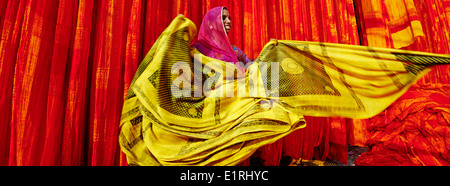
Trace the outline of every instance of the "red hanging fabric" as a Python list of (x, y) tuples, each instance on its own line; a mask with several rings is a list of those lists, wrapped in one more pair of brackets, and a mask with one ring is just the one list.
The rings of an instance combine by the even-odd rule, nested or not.
[(66, 104), (66, 95), (65, 97), (66, 90), (62, 87), (67, 83), (65, 79), (66, 75), (66, 69), (69, 63), (65, 63), (62, 61), (71, 61), (68, 57), (72, 46), (73, 39), (65, 39), (68, 38), (72, 38), (75, 34), (75, 28), (73, 24), (76, 20), (77, 13), (74, 10), (78, 3), (73, 1), (59, 1), (60, 5), (58, 7), (58, 16), (56, 21), (54, 45), (53, 46), (53, 52), (51, 62), (51, 67), (48, 85), (48, 92), (46, 124), (45, 131), (42, 135), (45, 135), (40, 165), (50, 166), (53, 165), (60, 165), (62, 153), (60, 148), (62, 143), (64, 115)]
[(10, 143), (11, 131), (12, 103), (12, 94), (14, 78), (15, 67), (17, 54), (21, 37), (22, 25), (24, 17), (22, 16), (25, 11), (25, 0), (20, 1), (3, 1), (1, 7), (5, 10), (1, 20), (2, 26), (0, 49), (0, 81), (2, 89), (0, 92), (0, 105), (2, 109), (0, 113), (0, 139), (3, 143), (0, 143), (0, 165), (4, 166), (9, 164), (10, 150), (12, 150)]

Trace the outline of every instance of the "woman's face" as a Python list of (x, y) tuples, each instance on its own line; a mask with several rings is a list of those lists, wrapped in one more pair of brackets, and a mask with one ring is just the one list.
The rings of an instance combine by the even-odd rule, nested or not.
[(231, 18), (228, 10), (224, 9), (222, 12), (222, 18), (224, 27), (227, 34), (229, 33), (232, 25), (231, 22)]

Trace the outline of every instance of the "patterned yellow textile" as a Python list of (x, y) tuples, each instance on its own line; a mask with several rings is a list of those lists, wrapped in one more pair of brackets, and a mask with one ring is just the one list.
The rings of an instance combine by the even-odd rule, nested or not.
[[(132, 165), (235, 165), (249, 157), (259, 147), (273, 142), (306, 125), (303, 115), (318, 116), (340, 116), (354, 118), (367, 118), (378, 114), (405, 92), (431, 65), (450, 63), (450, 56), (399, 50), (336, 44), (294, 41), (270, 41), (243, 77), (234, 78), (234, 73), (227, 73), (234, 65), (205, 56), (189, 46), (196, 33), (196, 28), (193, 22), (179, 15), (160, 36), (141, 64), (131, 85), (123, 109), (121, 123), (120, 144), (123, 151), (127, 156), (128, 163)], [(202, 87), (192, 82), (200, 82), (205, 85), (212, 78), (218, 80), (214, 85), (215, 89), (199, 91)], [(181, 62), (187, 64), (194, 72), (188, 73), (184, 68), (182, 73), (172, 68)], [(172, 90), (174, 85), (179, 88), (188, 86), (190, 92), (181, 96)], [(205, 68), (202, 73), (195, 73), (199, 61)], [(231, 92), (234, 96), (226, 97)], [(238, 86), (245, 85), (245, 89)]]

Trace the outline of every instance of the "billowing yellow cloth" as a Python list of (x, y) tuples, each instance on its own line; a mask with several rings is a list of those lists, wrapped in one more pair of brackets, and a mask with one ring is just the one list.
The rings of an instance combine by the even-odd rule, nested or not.
[(450, 63), (450, 56), (391, 49), (373, 48), (349, 45), (295, 41), (271, 41), (266, 45), (253, 65), (247, 65), (248, 71), (235, 77), (233, 63), (228, 63), (204, 56), (189, 45), (196, 34), (196, 27), (191, 21), (182, 16), (178, 16), (161, 35), (142, 62), (131, 85), (123, 107), (119, 140), (122, 150), (127, 156), (128, 163), (132, 165), (236, 165), (247, 158), (260, 147), (273, 142), (306, 125), (303, 115), (318, 116), (339, 116), (353, 118), (366, 118), (376, 115), (387, 107), (405, 92), (431, 65)]

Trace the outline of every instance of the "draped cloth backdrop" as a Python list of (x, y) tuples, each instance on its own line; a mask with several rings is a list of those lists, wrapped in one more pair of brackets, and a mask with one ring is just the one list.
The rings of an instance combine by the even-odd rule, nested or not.
[[(354, 164), (359, 165), (450, 165), (450, 136), (450, 100), (448, 95), (449, 83), (449, 66), (436, 66), (403, 96), (382, 113), (375, 117), (368, 120), (357, 120), (353, 126), (353, 143), (369, 147), (369, 152), (362, 154)], [(386, 0), (382, 1), (374, 0), (361, 0), (354, 3), (360, 19), (362, 44), (372, 46), (391, 48), (400, 48), (412, 50), (445, 54), (450, 54), (450, 0)]]
[[(400, 48), (438, 53), (449, 53), (450, 13), (450, 0), (264, 0), (223, 0), (219, 1), (197, 0), (104, 0), (100, 1), (80, 0), (5, 0), (0, 2), (0, 109), (0, 165), (127, 165), (124, 155), (119, 151), (118, 140), (120, 115), (125, 95), (139, 63), (161, 33), (178, 14), (183, 14), (199, 27), (203, 16), (209, 9), (218, 6), (227, 6), (231, 14), (233, 26), (230, 36), (231, 43), (237, 45), (251, 58), (255, 58), (269, 39), (298, 40)], [(372, 129), (383, 130), (366, 120), (352, 120), (340, 118), (323, 118), (307, 117), (307, 127), (260, 149), (261, 157), (266, 165), (278, 165), (282, 155), (308, 159), (321, 159), (332, 158), (347, 162), (347, 145), (352, 144), (377, 147), (379, 143), (373, 136), (381, 136)], [(447, 66), (436, 67), (417, 83), (428, 88), (445, 87), (449, 81)], [(361, 165), (369, 165), (377, 163), (369, 151)], [(448, 123), (442, 122), (442, 133), (450, 131)], [(405, 104), (393, 104), (391, 110), (403, 108)], [(398, 112), (387, 110), (380, 118)], [(443, 147), (436, 152), (448, 152), (449, 147)], [(413, 94), (417, 97), (427, 97), (423, 94)], [(423, 137), (423, 147), (428, 138)], [(422, 164), (429, 164), (417, 157)], [(418, 90), (424, 87), (417, 86)]]

